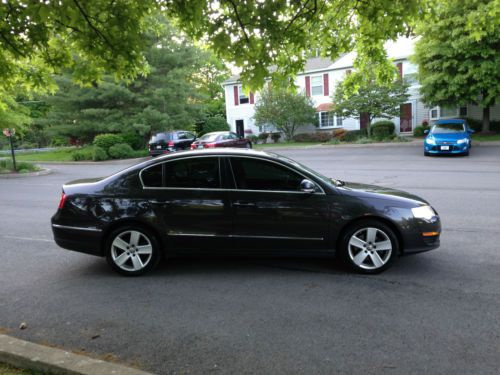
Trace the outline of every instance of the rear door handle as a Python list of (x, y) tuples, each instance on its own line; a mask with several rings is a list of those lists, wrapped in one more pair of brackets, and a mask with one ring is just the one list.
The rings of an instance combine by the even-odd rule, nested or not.
[(237, 202), (233, 202), (233, 206), (236, 207), (254, 207), (257, 205), (254, 203), (243, 201), (235, 201)]

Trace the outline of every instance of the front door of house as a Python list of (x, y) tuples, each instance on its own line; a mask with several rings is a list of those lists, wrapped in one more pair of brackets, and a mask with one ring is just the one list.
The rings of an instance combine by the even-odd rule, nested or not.
[(361, 113), (360, 118), (360, 129), (366, 129), (368, 124), (370, 120), (369, 113), (364, 112), (366, 113)]
[(240, 138), (244, 137), (244, 120), (236, 120), (236, 133)]
[(400, 133), (409, 132), (413, 131), (412, 130), (412, 104), (410, 103), (400, 104)]

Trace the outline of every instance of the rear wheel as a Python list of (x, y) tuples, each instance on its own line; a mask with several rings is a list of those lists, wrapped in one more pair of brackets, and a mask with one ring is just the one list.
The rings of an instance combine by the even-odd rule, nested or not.
[(130, 276), (135, 276), (143, 274), (151, 270), (158, 264), (160, 257), (158, 242), (154, 234), (145, 228), (132, 226), (125, 226), (114, 231), (109, 235), (106, 246), (106, 258), (108, 263), (114, 270), (123, 275)]
[(251, 142), (247, 142), (246, 147), (248, 149), (252, 149), (252, 143)]
[(348, 229), (342, 239), (341, 254), (344, 261), (350, 268), (359, 273), (372, 274), (382, 272), (391, 266), (397, 256), (399, 249), (397, 237), (392, 229), (383, 223), (376, 220), (364, 220), (353, 225)]

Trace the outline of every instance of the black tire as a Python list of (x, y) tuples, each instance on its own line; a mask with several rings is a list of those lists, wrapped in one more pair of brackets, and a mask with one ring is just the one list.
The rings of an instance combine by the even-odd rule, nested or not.
[(424, 156), (430, 156), (430, 153), (424, 151)]
[[(389, 226), (382, 222), (375, 219), (369, 219), (355, 222), (344, 232), (340, 242), (339, 255), (341, 259), (349, 268), (355, 272), (365, 274), (376, 274), (384, 271), (392, 265), (399, 253), (399, 242), (395, 233)], [(350, 245), (351, 238), (356, 234), (356, 241), (363, 236), (364, 230), (370, 230), (376, 229), (375, 241), (373, 245), (369, 245), (366, 236), (365, 239), (366, 245), (375, 247), (358, 248), (357, 245)], [(376, 250), (375, 244), (380, 244), (385, 243), (390, 240), (391, 251), (382, 249)], [(373, 260), (376, 256), (384, 264), (378, 267)], [(365, 259), (361, 265), (354, 260), (359, 255)]]
[(469, 156), (469, 150), (465, 152), (464, 151), (463, 156)]
[[(138, 276), (150, 271), (156, 267), (159, 262), (161, 257), (160, 252), (160, 246), (158, 240), (152, 231), (142, 226), (128, 225), (113, 230), (108, 236), (105, 247), (106, 260), (111, 268), (122, 275), (129, 276)], [(119, 238), (126, 241), (128, 235), (132, 242), (132, 232), (140, 233), (137, 245), (149, 249), (149, 244), (151, 249), (151, 255), (138, 253), (132, 254), (137, 250), (130, 249), (131, 254), (129, 255), (128, 250), (122, 249), (114, 245), (114, 241)], [(124, 255), (125, 251), (127, 259), (121, 267), (116, 262), (117, 256)], [(138, 260), (142, 263), (146, 262), (142, 268), (138, 269), (133, 269)]]
[(246, 148), (248, 149), (252, 149), (252, 143), (250, 142), (248, 142)]

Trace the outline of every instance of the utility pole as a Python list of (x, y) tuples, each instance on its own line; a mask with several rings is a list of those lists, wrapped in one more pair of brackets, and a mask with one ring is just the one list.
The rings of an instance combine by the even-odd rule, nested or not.
[(3, 134), (9, 138), (10, 142), (11, 152), (13, 164), (14, 171), (16, 171), (17, 173), (17, 168), (16, 164), (14, 148), (13, 141), (13, 137), (15, 133), (15, 129), (12, 129), (8, 128), (3, 130)]

